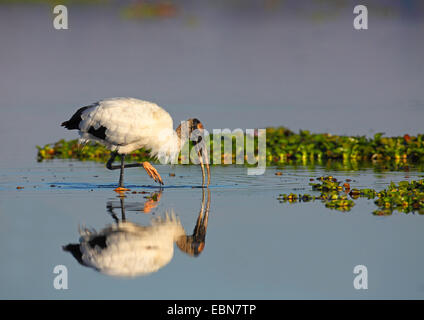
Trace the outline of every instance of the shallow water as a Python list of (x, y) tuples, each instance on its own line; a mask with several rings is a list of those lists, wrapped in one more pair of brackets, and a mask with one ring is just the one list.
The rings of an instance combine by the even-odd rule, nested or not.
[[(119, 173), (106, 170), (103, 164), (84, 162), (53, 161), (22, 168), (2, 169), (0, 173), (0, 254), (3, 258), (0, 267), (0, 298), (140, 298), (144, 299), (263, 298), (277, 299), (284, 298), (424, 298), (422, 239), (423, 216), (397, 213), (387, 217), (378, 217), (371, 214), (375, 207), (372, 200), (360, 199), (349, 213), (326, 209), (320, 202), (289, 204), (282, 204), (276, 199), (279, 193), (310, 193), (309, 178), (330, 173), (321, 168), (285, 168), (282, 176), (275, 176), (276, 168), (268, 168), (264, 176), (248, 176), (245, 168), (232, 166), (212, 167), (212, 183), (210, 189), (210, 208), (204, 250), (196, 257), (189, 256), (175, 245), (171, 260), (157, 271), (146, 275), (126, 278), (107, 275), (81, 264), (68, 252), (63, 251), (62, 246), (79, 243), (79, 227), (84, 226), (98, 231), (114, 223), (114, 217), (121, 219), (121, 201), (113, 190)], [(157, 202), (145, 197), (160, 191), (140, 168), (126, 170), (127, 186), (133, 191), (147, 193), (125, 194), (124, 203), (126, 220), (139, 225), (149, 225), (152, 218), (172, 213), (177, 214), (187, 234), (192, 234), (202, 206), (201, 176), (200, 169), (195, 166), (158, 166), (158, 170), (166, 183)], [(377, 173), (371, 169), (353, 172), (340, 171), (331, 173), (338, 179), (351, 178), (353, 187), (372, 187), (380, 190), (390, 182), (418, 178), (422, 173), (412, 171)], [(360, 264), (368, 267), (369, 290), (354, 290), (353, 285), (353, 267)], [(55, 290), (53, 284), (55, 276), (53, 270), (56, 265), (65, 265), (68, 270), (68, 290)], [(17, 185), (25, 188), (17, 191)]]

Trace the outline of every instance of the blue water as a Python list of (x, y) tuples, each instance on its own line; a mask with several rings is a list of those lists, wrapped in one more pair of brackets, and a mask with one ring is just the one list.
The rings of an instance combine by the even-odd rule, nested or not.
[[(321, 168), (285, 168), (282, 176), (275, 176), (276, 168), (268, 168), (264, 176), (247, 176), (245, 168), (230, 166), (212, 168), (212, 177), (209, 218), (204, 250), (198, 257), (188, 256), (175, 246), (172, 261), (154, 273), (129, 279), (109, 276), (81, 264), (68, 252), (62, 251), (62, 246), (79, 242), (79, 225), (99, 230), (115, 222), (108, 207), (112, 207), (117, 218), (121, 219), (121, 202), (112, 188), (117, 183), (118, 174), (105, 169), (103, 164), (59, 161), (37, 164), (32, 167), (1, 171), (0, 196), (0, 253), (3, 258), (0, 267), (0, 298), (130, 298), (154, 299), (239, 298), (359, 298), (424, 298), (424, 281), (422, 274), (424, 259), (421, 248), (424, 219), (418, 215), (397, 213), (384, 218), (370, 214), (376, 208), (372, 200), (360, 199), (349, 213), (330, 210), (319, 202), (289, 204), (279, 203), (277, 194), (293, 192), (314, 194), (309, 185), (309, 179), (330, 173)], [(142, 169), (130, 169), (126, 171), (127, 186), (132, 190), (125, 194), (124, 202), (126, 220), (141, 225), (149, 225), (151, 219), (171, 211), (178, 215), (187, 234), (191, 234), (202, 206), (202, 189), (196, 188), (201, 180), (200, 168), (193, 166), (159, 166), (156, 167), (164, 179), (165, 187), (161, 191)], [(354, 172), (338, 171), (331, 173), (338, 179), (351, 178), (353, 187), (372, 187), (380, 190), (390, 182), (418, 178), (422, 173), (412, 171), (377, 173), (372, 170)], [(360, 264), (368, 267), (369, 290), (354, 290), (353, 285), (353, 267)], [(65, 265), (68, 270), (68, 290), (55, 290), (52, 284), (56, 275), (52, 272), (56, 265)], [(149, 196), (155, 193), (161, 195), (151, 209), (145, 211)], [(17, 185), (25, 188), (17, 191)]]

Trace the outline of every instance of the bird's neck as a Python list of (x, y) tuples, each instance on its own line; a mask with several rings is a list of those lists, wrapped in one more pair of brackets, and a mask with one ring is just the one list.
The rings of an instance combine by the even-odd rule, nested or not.
[(178, 143), (177, 141), (178, 146), (178, 150), (181, 150), (182, 146), (185, 144), (188, 139), (188, 134), (184, 134), (181, 124), (175, 129), (178, 139)]

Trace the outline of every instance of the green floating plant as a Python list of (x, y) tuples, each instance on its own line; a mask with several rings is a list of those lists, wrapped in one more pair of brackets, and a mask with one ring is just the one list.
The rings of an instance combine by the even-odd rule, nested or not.
[(400, 181), (397, 185), (393, 182), (385, 189), (379, 192), (371, 188), (359, 189), (351, 188), (349, 183), (345, 183), (341, 186), (341, 182), (331, 176), (317, 177), (318, 183), (310, 183), (313, 190), (322, 192), (319, 196), (314, 196), (307, 194), (280, 194), (277, 198), (281, 203), (290, 202), (288, 203), (305, 202), (319, 200), (324, 203), (327, 208), (334, 209), (341, 211), (349, 211), (355, 204), (354, 200), (361, 198), (373, 199), (377, 198), (374, 202), (379, 209), (373, 211), (373, 215), (390, 215), (395, 211), (406, 213), (417, 212), (424, 215), (424, 179), (416, 181)]
[(424, 179), (416, 181), (402, 181), (398, 183), (398, 185), (392, 182), (387, 189), (385, 189), (378, 193), (375, 203), (379, 208), (373, 212), (376, 215), (389, 215), (393, 213), (393, 211), (397, 211), (405, 213), (416, 212), (420, 214), (424, 214)]
[[(327, 168), (336, 170), (341, 169), (356, 170), (364, 166), (372, 166), (378, 170), (408, 170), (410, 164), (414, 164), (420, 170), (424, 170), (424, 135), (411, 136), (407, 134), (399, 137), (384, 137), (382, 133), (375, 134), (373, 138), (364, 136), (341, 136), (324, 133), (311, 133), (305, 130), (295, 133), (283, 127), (266, 129), (266, 159), (267, 165), (313, 165), (317, 164), (327, 166)], [(77, 140), (61, 140), (55, 143), (37, 146), (38, 151), (37, 156), (38, 161), (49, 159), (70, 159), (103, 161), (107, 160), (109, 153), (104, 146), (96, 143), (88, 144), (83, 149), (79, 148)], [(230, 142), (231, 150), (224, 149), (224, 143), (220, 145), (221, 159), (235, 164), (236, 159), (246, 159), (245, 151), (247, 139), (253, 140), (255, 155), (259, 154), (257, 139), (248, 135), (244, 135), (244, 139), (239, 139), (234, 135), (224, 135), (222, 141)], [(144, 161), (149, 159), (148, 150), (140, 149), (129, 155), (129, 160)], [(210, 135), (208, 143), (211, 151), (213, 149), (213, 135)], [(242, 145), (236, 144), (237, 140), (242, 141)]]
[(316, 190), (324, 192), (335, 191), (340, 191), (344, 189), (341, 185), (340, 187), (340, 181), (339, 181), (331, 176), (326, 176), (328, 177), (320, 177), (316, 179), (322, 182), (320, 183), (312, 183), (308, 184), (311, 185), (313, 190)]
[[(305, 130), (301, 131), (297, 134), (285, 128), (267, 128), (267, 159), (270, 164), (279, 164), (279, 165), (300, 163), (304, 165), (318, 164), (323, 165), (327, 165), (333, 161), (331, 168), (339, 166), (346, 169), (353, 170), (357, 170), (359, 166), (370, 165), (381, 170), (408, 170), (408, 164), (424, 163), (424, 146), (423, 141), (424, 135), (420, 134), (414, 137), (407, 134), (403, 136), (395, 137), (383, 137), (383, 133), (377, 133), (371, 138), (364, 136), (344, 136), (332, 135), (327, 133), (315, 134)], [(336, 161), (337, 165), (333, 162)]]
[(350, 188), (349, 184), (340, 185), (341, 182), (335, 178), (331, 176), (323, 176), (317, 178), (318, 183), (310, 183), (312, 190), (321, 192), (320, 196), (314, 196), (307, 194), (301, 195), (300, 193), (299, 195), (292, 193), (288, 195), (286, 194), (281, 194), (276, 198), (282, 203), (287, 202), (291, 203), (300, 202), (307, 202), (312, 201), (319, 200), (324, 203), (327, 208), (342, 211), (349, 211), (354, 205), (354, 201), (348, 199), (348, 195)]

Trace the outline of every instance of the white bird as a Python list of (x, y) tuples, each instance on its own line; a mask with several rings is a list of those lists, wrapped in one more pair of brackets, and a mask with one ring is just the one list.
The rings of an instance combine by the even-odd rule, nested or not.
[[(185, 142), (186, 136), (181, 134), (182, 129), (180, 124), (174, 131), (173, 121), (168, 112), (154, 103), (133, 98), (113, 98), (102, 100), (81, 108), (67, 121), (60, 124), (69, 130), (79, 130), (80, 142), (96, 141), (104, 145), (112, 152), (111, 157), (108, 161), (106, 167), (111, 170), (120, 169), (119, 185), (116, 191), (124, 191), (124, 168), (135, 167), (143, 167), (151, 178), (163, 185), (162, 179), (157, 171), (149, 162), (125, 164), (125, 155), (137, 149), (144, 148), (150, 151), (150, 156), (158, 158), (162, 164), (175, 160)], [(210, 182), (210, 172), (206, 148), (198, 149), (198, 155), (202, 170), (203, 185), (205, 185), (204, 159), (205, 159), (208, 177), (207, 186)], [(189, 138), (196, 129), (201, 135), (203, 132), (203, 125), (198, 119), (193, 118), (186, 120)], [(121, 155), (121, 165), (112, 165), (116, 155)], [(198, 140), (193, 142), (194, 145), (203, 140), (199, 134)]]

